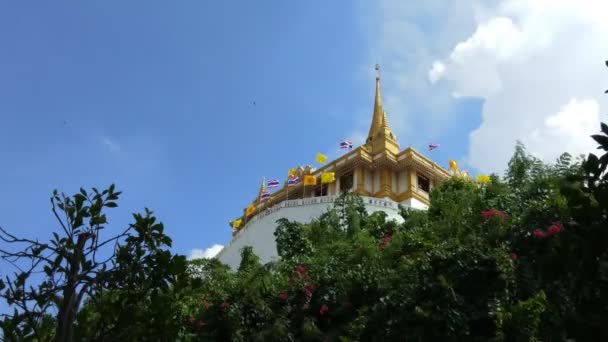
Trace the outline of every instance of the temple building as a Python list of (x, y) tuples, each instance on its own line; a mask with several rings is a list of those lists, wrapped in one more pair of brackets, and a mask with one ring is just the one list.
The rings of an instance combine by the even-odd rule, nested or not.
[(277, 254), (274, 233), (277, 219), (284, 218), (304, 223), (308, 222), (326, 212), (340, 193), (344, 191), (352, 191), (361, 196), (368, 212), (383, 211), (387, 213), (389, 219), (402, 220), (399, 214), (399, 205), (419, 209), (428, 209), (430, 190), (437, 184), (450, 176), (450, 172), (432, 161), (411, 147), (401, 150), (394, 132), (390, 129), (382, 103), (380, 77), (377, 73), (375, 84), (375, 98), (370, 128), (365, 144), (357, 147), (333, 161), (328, 161), (321, 167), (316, 169), (311, 166), (298, 167), (293, 178), (302, 180), (306, 177), (320, 179), (322, 174), (330, 172), (335, 180), (328, 184), (324, 184), (320, 181), (315, 185), (305, 185), (302, 181), (294, 185), (286, 180), (281, 189), (277, 191), (269, 198), (264, 180), (258, 195), (237, 220), (239, 227), (233, 227), (233, 236), (231, 242), (216, 257), (236, 270), (240, 262), (240, 250), (246, 246), (251, 246), (264, 263), (278, 258)]

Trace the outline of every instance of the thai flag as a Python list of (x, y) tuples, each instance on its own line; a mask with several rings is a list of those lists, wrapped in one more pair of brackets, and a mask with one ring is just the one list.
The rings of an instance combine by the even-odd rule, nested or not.
[(268, 192), (263, 192), (260, 197), (260, 201), (265, 201), (269, 199), (270, 197), (270, 193)]
[(341, 140), (340, 145), (340, 149), (349, 149), (349, 150), (353, 148), (353, 145), (351, 141), (349, 141)]
[(437, 144), (429, 143), (428, 148), (429, 146), (429, 151), (431, 151), (439, 147), (439, 145)]
[(299, 177), (295, 176), (297, 177), (289, 178), (288, 181), (288, 186), (292, 186), (298, 184), (299, 182)]
[(268, 180), (267, 185), (268, 188), (275, 188), (279, 187), (280, 182), (279, 181), (279, 180), (274, 179), (272, 180)]

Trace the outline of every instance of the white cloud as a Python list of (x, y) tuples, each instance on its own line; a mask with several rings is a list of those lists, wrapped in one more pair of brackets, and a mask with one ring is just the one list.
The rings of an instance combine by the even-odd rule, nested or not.
[(565, 151), (592, 151), (597, 145), (594, 140), (588, 138), (591, 132), (596, 132), (601, 118), (599, 106), (595, 100), (591, 99), (581, 100), (573, 99), (556, 114), (546, 118), (544, 124), (540, 127), (534, 130), (526, 137), (522, 141), (529, 149), (534, 154), (549, 159), (556, 159), (559, 155)]
[(209, 259), (215, 257), (224, 247), (223, 245), (215, 244), (214, 245), (204, 250), (200, 249), (195, 249), (191, 250), (189, 257), (189, 260), (198, 259)]
[(454, 43), (451, 52), (445, 54), (446, 58), (427, 64), (428, 79), (436, 85), (448, 86), (451, 93), (483, 98), (484, 102), (481, 125), (471, 133), (468, 160), (469, 164), (484, 171), (503, 171), (516, 139), (524, 142), (533, 153), (550, 162), (563, 151), (578, 154), (593, 151), (595, 144), (588, 136), (597, 132), (600, 120), (605, 120), (606, 99), (602, 97), (602, 87), (606, 78), (606, 70), (602, 63), (608, 56), (608, 22), (602, 15), (608, 12), (608, 2), (604, 0), (573, 1), (565, 0), (504, 0), (492, 9), (487, 10), (483, 19), (477, 18), (477, 27), (466, 38)]
[(429, 82), (434, 83), (441, 78), (442, 78), (445, 71), (445, 66), (442, 62), (436, 61), (435, 61), (430, 71), (429, 72)]

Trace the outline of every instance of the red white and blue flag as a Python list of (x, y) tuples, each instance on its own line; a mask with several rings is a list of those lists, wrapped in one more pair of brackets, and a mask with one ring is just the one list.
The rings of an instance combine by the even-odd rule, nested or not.
[(299, 177), (295, 176), (296, 177), (292, 177), (288, 179), (288, 186), (292, 186), (298, 184), (299, 182)]
[(268, 180), (267, 185), (268, 188), (275, 188), (279, 187), (280, 182), (279, 181), (279, 180), (274, 179), (272, 180)]
[(429, 146), (429, 151), (431, 151), (439, 147), (439, 145), (437, 144), (429, 143), (428, 148)]
[(260, 201), (265, 201), (269, 199), (270, 197), (270, 193), (265, 191), (261, 193), (260, 197)]
[(353, 147), (353, 145), (351, 141), (341, 140), (340, 145), (340, 149), (347, 149), (351, 150)]

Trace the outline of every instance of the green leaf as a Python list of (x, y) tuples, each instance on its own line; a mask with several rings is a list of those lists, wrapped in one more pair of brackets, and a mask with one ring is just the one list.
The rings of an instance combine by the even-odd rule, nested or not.
[(602, 122), (601, 125), (601, 131), (606, 134), (608, 134), (608, 125), (606, 125), (606, 124)]
[(108, 202), (104, 205), (109, 208), (113, 208), (117, 207), (117, 204), (114, 202)]
[(597, 142), (601, 145), (597, 148), (599, 149), (603, 149), (607, 151), (608, 151), (608, 136), (600, 135), (592, 135), (591, 137)]
[[(81, 186), (80, 191), (80, 192), (83, 196), (87, 197), (87, 193)], [(56, 191), (53, 193), (56, 194)]]
[(598, 169), (599, 171), (599, 160), (597, 156), (593, 154), (590, 154), (584, 164), (584, 170), (589, 174), (597, 175), (599, 174)]

